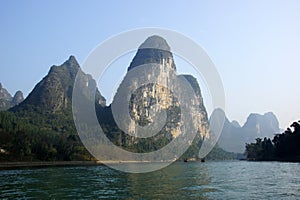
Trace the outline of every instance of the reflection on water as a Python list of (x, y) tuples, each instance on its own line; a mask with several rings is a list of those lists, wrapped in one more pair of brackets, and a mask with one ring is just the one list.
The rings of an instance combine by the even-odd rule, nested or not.
[(71, 167), (58, 167), (34, 169), (8, 170), (0, 170), (0, 199), (7, 198), (26, 198), (30, 197), (59, 199), (64, 198), (96, 198), (119, 199), (300, 199), (300, 164), (296, 163), (260, 162), (239, 162), (235, 162), (175, 163), (164, 169), (155, 172), (143, 174), (129, 174), (113, 170), (105, 166)]

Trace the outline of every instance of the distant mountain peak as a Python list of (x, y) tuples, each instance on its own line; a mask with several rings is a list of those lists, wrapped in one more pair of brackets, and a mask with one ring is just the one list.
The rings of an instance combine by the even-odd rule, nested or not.
[(268, 112), (264, 114), (253, 113), (249, 114), (245, 123), (243, 126), (240, 126), (238, 122), (236, 121), (229, 122), (226, 118), (222, 133), (219, 139), (219, 145), (224, 149), (231, 152), (237, 152), (242, 153), (245, 149), (245, 143), (250, 143), (255, 141), (255, 138), (271, 137), (275, 134), (280, 131), (279, 127), (279, 123), (277, 118), (274, 113)]
[(12, 100), (12, 103), (15, 105), (17, 105), (23, 101), (24, 99), (23, 93), (21, 91), (17, 91), (14, 96)]
[(274, 120), (278, 125), (278, 121), (277, 118), (273, 112), (268, 112), (266, 113), (262, 114), (264, 115), (256, 113), (251, 113), (248, 117), (246, 122), (244, 126), (247, 126), (248, 123), (253, 123), (257, 121), (258, 121), (262, 122), (261, 121), (266, 119), (270, 120)]
[(4, 88), (3, 89), (1, 82), (0, 84), (0, 110), (6, 110), (18, 104), (23, 101), (23, 93), (20, 91), (19, 90), (13, 98), (10, 93)]
[(234, 127), (239, 128), (241, 127), (238, 121), (234, 120), (230, 123), (234, 126)]

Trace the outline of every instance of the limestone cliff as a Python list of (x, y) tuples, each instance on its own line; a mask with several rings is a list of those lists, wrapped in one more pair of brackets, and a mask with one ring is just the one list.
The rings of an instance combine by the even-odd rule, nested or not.
[[(193, 121), (197, 134), (197, 144), (208, 134), (208, 120), (206, 111), (201, 94), (200, 88), (196, 79), (190, 75), (177, 75), (175, 62), (170, 48), (165, 39), (164, 39), (159, 36), (151, 36), (140, 46), (130, 65), (121, 85), (127, 80), (129, 79), (127, 89), (133, 88), (140, 84), (137, 79), (141, 77), (145, 77), (145, 83), (136, 89), (131, 96), (129, 103), (129, 109), (130, 117), (134, 120), (129, 123), (128, 131), (134, 136), (137, 131), (137, 124), (140, 126), (146, 126), (156, 120), (155, 115), (157, 113), (166, 112), (166, 122), (158, 134), (152, 137), (151, 141), (158, 141), (161, 139), (166, 139), (169, 141), (177, 137), (180, 132), (179, 128), (181, 124), (181, 112), (180, 105), (174, 91), (177, 90), (172, 82), (175, 77), (187, 81), (193, 89), (196, 95), (197, 101), (191, 102), (187, 102), (190, 109), (190, 115), (195, 116)], [(126, 146), (140, 143), (142, 139), (137, 139), (131, 136), (125, 145)], [(139, 67), (156, 67), (155, 70), (144, 70), (138, 71)], [(159, 84), (150, 82), (155, 79)], [(160, 146), (156, 146), (154, 149), (160, 148)], [(134, 76), (130, 73), (135, 73)]]

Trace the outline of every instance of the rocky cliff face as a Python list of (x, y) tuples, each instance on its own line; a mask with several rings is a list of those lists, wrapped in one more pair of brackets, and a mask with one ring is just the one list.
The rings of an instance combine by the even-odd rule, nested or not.
[(1, 82), (0, 84), (0, 110), (6, 110), (14, 106), (19, 104), (20, 103), (24, 100), (23, 95), (24, 94), (20, 91), (17, 91), (13, 98), (10, 93), (4, 88), (3, 89)]
[[(163, 110), (168, 111), (167, 122), (171, 122), (171, 114), (173, 117), (173, 123), (167, 123), (163, 136), (170, 139), (178, 134), (178, 130), (174, 127), (179, 123), (179, 119), (174, 117), (180, 113), (174, 113), (174, 110), (179, 108), (178, 102), (170, 90), (172, 80), (170, 80), (171, 73), (176, 69), (170, 48), (164, 39), (158, 36), (151, 36), (140, 46), (128, 69), (130, 71), (141, 66), (146, 65), (145, 67), (152, 67), (151, 64), (154, 63), (159, 65), (159, 69), (148, 71), (147, 78), (144, 82), (157, 79), (160, 84), (149, 84), (142, 87), (138, 88), (131, 99), (129, 107), (130, 115), (135, 121), (132, 121), (129, 128), (129, 132), (136, 132), (136, 127), (135, 122), (136, 122), (141, 126), (145, 126), (154, 121), (153, 116), (151, 116), (149, 111), (151, 106), (158, 104), (161, 106), (155, 108), (154, 113), (158, 113)], [(133, 79), (130, 84), (131, 85), (139, 84)], [(139, 72), (134, 75), (138, 78), (142, 76)], [(167, 110), (167, 109), (172, 107), (175, 109)]]
[[(166, 124), (156, 136), (151, 139), (156, 141), (160, 138), (171, 140), (180, 134), (180, 106), (177, 98), (173, 91), (179, 89), (174, 87), (172, 82), (174, 77), (181, 79), (185, 79), (192, 87), (196, 95), (198, 101), (194, 102), (185, 102), (190, 109), (190, 115), (195, 116), (193, 123), (196, 128), (197, 126), (197, 140), (203, 139), (208, 132), (208, 122), (206, 110), (204, 106), (199, 85), (196, 79), (190, 75), (176, 75), (176, 67), (170, 47), (164, 39), (158, 36), (151, 36), (140, 46), (128, 69), (128, 72), (124, 78), (122, 85), (125, 80), (130, 79), (127, 88), (134, 87), (139, 84), (136, 78), (145, 77), (145, 84), (135, 90), (130, 99), (129, 106), (129, 111), (131, 118), (135, 120), (130, 122), (128, 130), (133, 136), (137, 131), (137, 124), (140, 126), (145, 126), (156, 120), (155, 113), (167, 112)], [(155, 70), (150, 71), (144, 70), (133, 75), (129, 74), (137, 71), (140, 66), (146, 67), (155, 67)], [(127, 141), (132, 144), (139, 143), (138, 139), (131, 138), (132, 139)], [(160, 84), (151, 83), (151, 80), (156, 80)]]
[[(48, 74), (37, 84), (33, 90), (24, 101), (20, 104), (20, 108), (24, 108), (29, 105), (41, 108), (43, 112), (55, 113), (71, 107), (72, 92), (75, 79), (77, 72), (79, 71), (81, 75), (81, 84), (83, 88), (87, 89), (88, 92), (90, 88), (96, 87), (96, 82), (91, 76), (86, 74), (82, 72), (79, 65), (74, 56), (70, 56), (68, 60), (59, 66), (52, 66)], [(96, 101), (103, 106), (106, 104), (105, 99), (101, 96), (99, 91), (96, 89)]]
[(195, 93), (198, 100), (198, 101), (197, 105), (196, 103), (190, 106), (193, 107), (194, 107), (196, 112), (195, 111), (195, 115), (197, 115), (196, 119), (197, 119), (194, 123), (195, 126), (199, 127), (199, 130), (198, 130), (201, 136), (201, 138), (206, 137), (208, 132), (209, 127), (208, 118), (205, 106), (203, 100), (203, 98), (201, 94), (201, 90), (198, 83), (196, 78), (191, 75), (180, 75), (178, 76), (183, 76), (191, 85), (191, 86), (194, 90)]

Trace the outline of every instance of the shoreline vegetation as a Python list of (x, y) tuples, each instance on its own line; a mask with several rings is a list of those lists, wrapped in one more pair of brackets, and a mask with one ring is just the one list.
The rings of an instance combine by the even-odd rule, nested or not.
[(258, 138), (256, 139), (255, 143), (246, 144), (246, 149), (245, 153), (248, 161), (268, 161), (291, 162), (300, 162), (300, 120), (297, 122), (293, 122), (287, 130), (280, 134), (275, 134), (272, 140), (265, 137), (264, 139)]
[[(26, 168), (30, 168), (55, 167), (59, 167), (78, 166), (99, 166), (107, 164), (126, 164), (141, 163), (145, 164), (146, 163), (150, 163), (149, 161), (17, 161), (13, 162), (0, 162), (0, 170), (11, 169), (17, 169), (22, 168), (22, 169)], [(271, 160), (265, 160), (245, 159), (241, 159), (239, 160), (230, 160), (233, 161), (240, 161), (261, 162), (279, 162), (296, 163), (300, 163), (300, 159), (294, 160), (296, 159), (291, 159)], [(196, 160), (198, 161), (188, 161), (191, 162), (203, 162), (200, 160)], [(184, 162), (182, 161), (174, 161), (177, 162)], [(151, 163), (155, 163), (156, 162), (151, 162)], [(210, 160), (213, 161), (215, 160)]]

